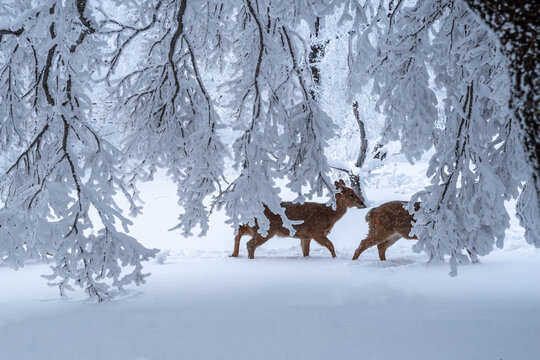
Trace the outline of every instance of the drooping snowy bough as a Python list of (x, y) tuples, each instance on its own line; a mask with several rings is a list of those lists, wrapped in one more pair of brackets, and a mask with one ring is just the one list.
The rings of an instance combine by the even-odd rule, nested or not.
[[(131, 202), (120, 170), (123, 154), (92, 127), (88, 120), (92, 103), (89, 95), (92, 84), (91, 72), (101, 60), (95, 49), (99, 46), (95, 25), (87, 15), (87, 1), (43, 1), (38, 3), (27, 1), (4, 5), (3, 11), (13, 9), (13, 18), (18, 20), (11, 24), (12, 33), (5, 32), (0, 42), (2, 60), (0, 67), (0, 149), (6, 168), (0, 178), (0, 260), (16, 268), (22, 266), (26, 259), (38, 259), (52, 263), (53, 273), (46, 277), (59, 285), (62, 295), (72, 280), (100, 300), (108, 296), (108, 285), (102, 280), (110, 279), (116, 288), (132, 283), (139, 284), (145, 281), (141, 262), (153, 256), (157, 251), (147, 249), (126, 233), (131, 222), (124, 217), (114, 197), (118, 193), (123, 193)], [(95, 212), (98, 216), (91, 217), (90, 212)]]
[[(379, 96), (378, 105), (386, 118), (385, 132), (386, 140), (400, 140), (403, 152), (412, 160), (431, 147), (435, 149), (428, 171), (432, 184), (414, 196), (411, 202), (422, 201), (421, 209), (415, 214), (416, 223), (412, 231), (420, 240), (415, 247), (419, 251), (424, 250), (437, 260), (449, 254), (453, 274), (459, 261), (468, 261), (461, 251), (466, 248), (472, 252), (472, 256), (489, 254), (495, 244), (502, 248), (505, 230), (510, 224), (504, 201), (518, 197), (517, 213), (526, 229), (527, 241), (540, 247), (538, 190), (531, 175), (534, 166), (530, 166), (521, 140), (523, 134), (534, 130), (520, 123), (509, 107), (510, 93), (514, 92), (509, 76), (509, 64), (496, 37), (469, 8), (463, 0), (441, 0), (437, 1), (419, 0), (415, 2), (393, 1), (378, 3), (369, 1), (363, 6), (357, 7), (356, 21), (365, 29), (355, 37), (351, 75), (352, 81), (360, 86), (367, 78), (372, 79), (374, 92)], [(439, 100), (443, 104), (444, 116), (439, 118), (436, 105)]]
[(524, 152), (523, 156), (529, 165), (524, 171), (523, 177), (525, 184), (517, 205), (517, 214), (525, 231), (526, 241), (540, 248), (540, 123), (539, 114), (540, 64), (538, 60), (540, 56), (540, 47), (538, 39), (540, 35), (540, 24), (538, 18), (540, 11), (540, 4), (536, 1), (520, 0), (516, 1), (506, 0), (489, 1), (485, 0), (467, 0), (468, 4), (495, 34), (500, 42), (501, 50), (507, 58), (511, 85), (509, 105), (516, 121), (522, 129), (520, 136)]

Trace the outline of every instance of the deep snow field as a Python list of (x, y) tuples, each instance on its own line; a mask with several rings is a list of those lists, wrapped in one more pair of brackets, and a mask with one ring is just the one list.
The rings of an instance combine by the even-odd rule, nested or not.
[[(80, 288), (65, 299), (39, 275), (48, 273), (47, 265), (29, 264), (17, 272), (0, 265), (0, 360), (79, 359), (146, 360), (185, 359), (370, 359), (409, 360), (434, 359), (515, 360), (540, 359), (540, 251), (526, 244), (514, 216), (502, 251), (497, 249), (478, 264), (461, 266), (457, 277), (449, 277), (449, 265), (426, 265), (427, 256), (412, 252), (412, 241), (401, 240), (387, 251), (387, 262), (379, 262), (375, 247), (367, 251), (356, 261), (351, 261), (354, 250), (368, 231), (364, 218), (368, 209), (352, 209), (336, 225), (329, 237), (335, 245), (338, 258), (332, 259), (328, 251), (313, 242), (310, 258), (302, 258), (299, 240), (274, 238), (257, 250), (254, 260), (248, 260), (243, 237), (239, 258), (229, 258), (233, 245), (233, 230), (225, 223), (222, 213), (213, 215), (207, 237), (185, 239), (168, 229), (176, 224), (177, 210), (174, 187), (161, 175), (156, 181), (140, 186), (146, 205), (143, 215), (136, 219), (131, 233), (147, 246), (163, 249), (159, 257), (144, 266), (152, 274), (141, 288), (133, 286), (113, 300), (98, 304), (90, 302)], [(413, 167), (401, 162), (396, 165), (391, 163), (373, 173), (366, 190), (371, 206), (395, 199), (406, 199), (425, 184), (424, 166)]]

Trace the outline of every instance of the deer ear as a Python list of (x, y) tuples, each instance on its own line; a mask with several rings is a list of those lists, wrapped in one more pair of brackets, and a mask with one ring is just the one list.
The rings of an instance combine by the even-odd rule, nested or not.
[(341, 188), (341, 184), (337, 181), (335, 181), (334, 184), (337, 189), (340, 189)]
[(342, 178), (341, 180), (340, 178), (339, 183), (344, 186), (345, 186), (345, 183)]

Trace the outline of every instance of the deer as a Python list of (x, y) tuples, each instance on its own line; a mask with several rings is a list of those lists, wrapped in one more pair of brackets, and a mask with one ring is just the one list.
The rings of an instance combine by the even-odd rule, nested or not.
[[(361, 241), (353, 256), (352, 260), (357, 260), (361, 253), (373, 246), (377, 245), (380, 261), (386, 261), (386, 250), (402, 237), (408, 239), (417, 239), (417, 236), (409, 236), (414, 220), (413, 216), (403, 207), (409, 203), (405, 201), (392, 201), (383, 204), (368, 211), (365, 218), (369, 225), (369, 231), (367, 237)], [(415, 212), (419, 209), (421, 203), (415, 202)]]
[(252, 237), (246, 244), (249, 259), (254, 259), (254, 254), (256, 249), (274, 236), (300, 238), (304, 257), (309, 255), (310, 241), (313, 239), (322, 246), (327, 248), (331, 254), (332, 258), (336, 257), (334, 245), (327, 237), (334, 225), (346, 212), (350, 207), (366, 208), (365, 204), (358, 196), (353, 189), (347, 187), (342, 179), (333, 183), (339, 192), (335, 194), (336, 205), (335, 209), (322, 203), (310, 202), (303, 203), (281, 202), (281, 207), (285, 209), (285, 214), (289, 220), (302, 221), (304, 222), (293, 226), (296, 231), (293, 236), (288, 229), (284, 227), (282, 219), (280, 215), (272, 213), (265, 204), (264, 214), (268, 219), (270, 223), (267, 235), (263, 236), (258, 233), (259, 227), (256, 220), (254, 226), (250, 226), (246, 224), (240, 225), (237, 234), (234, 239), (234, 249), (231, 257), (238, 257), (239, 252), (240, 240), (244, 235), (248, 235)]
[[(412, 227), (415, 221), (413, 216), (404, 208), (409, 203), (405, 201), (390, 201), (368, 211), (365, 218), (369, 225), (369, 229), (367, 237), (361, 241), (353, 256), (352, 260), (357, 260), (361, 253), (373, 246), (377, 245), (379, 257), (380, 261), (386, 261), (386, 250), (401, 238), (416, 240), (419, 238), (410, 235)], [(474, 264), (479, 261), (467, 248), (466, 250)], [(420, 207), (420, 202), (414, 202), (414, 211), (418, 211)]]

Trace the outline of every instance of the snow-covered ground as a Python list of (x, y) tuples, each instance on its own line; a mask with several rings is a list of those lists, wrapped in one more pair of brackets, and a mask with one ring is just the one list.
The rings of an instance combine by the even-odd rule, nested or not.
[[(131, 232), (147, 246), (163, 249), (162, 255), (144, 267), (152, 273), (144, 287), (132, 287), (111, 301), (98, 304), (89, 302), (81, 291), (73, 292), (68, 299), (60, 299), (57, 288), (49, 287), (39, 275), (48, 273), (46, 265), (30, 264), (16, 272), (0, 265), (0, 360), (67, 359), (153, 360), (170, 359), (412, 359), (533, 360), (540, 356), (540, 251), (525, 244), (515, 218), (508, 232), (505, 250), (496, 250), (478, 264), (460, 267), (458, 277), (450, 277), (448, 265), (426, 265), (427, 256), (411, 252), (412, 241), (401, 240), (387, 251), (388, 262), (379, 262), (375, 249), (367, 250), (358, 261), (350, 261), (354, 250), (367, 231), (364, 219), (367, 209), (349, 211), (329, 236), (336, 247), (338, 258), (332, 259), (327, 250), (313, 243), (311, 258), (302, 258), (298, 239), (272, 239), (256, 251), (256, 260), (247, 260), (244, 237), (239, 258), (229, 258), (233, 244), (233, 232), (219, 213), (213, 216), (208, 237), (186, 239), (166, 230), (176, 224), (175, 187), (160, 177), (155, 183), (142, 185), (142, 194), (147, 203), (144, 215), (136, 220)], [(369, 199), (373, 205), (394, 199), (405, 199), (425, 183), (422, 166), (414, 168), (400, 162), (375, 172), (367, 189)]]

